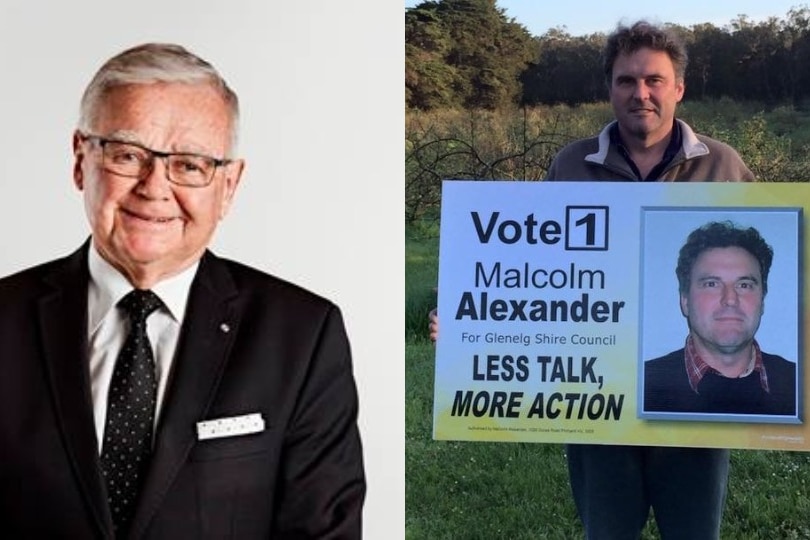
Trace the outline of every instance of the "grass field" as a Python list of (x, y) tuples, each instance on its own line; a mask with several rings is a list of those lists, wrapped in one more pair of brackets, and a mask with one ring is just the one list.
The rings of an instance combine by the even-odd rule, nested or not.
[[(472, 539), (574, 539), (584, 537), (570, 494), (563, 446), (550, 444), (480, 443), (432, 440), (432, 419), (434, 351), (427, 334), (427, 312), (436, 305), (435, 288), (437, 282), (438, 234), (434, 227), (407, 231), (406, 251), (406, 539), (411, 540)], [(810, 453), (734, 450), (732, 454), (728, 497), (720, 538), (731, 540), (753, 540), (810, 539)], [(649, 540), (660, 537), (651, 518), (641, 538)]]

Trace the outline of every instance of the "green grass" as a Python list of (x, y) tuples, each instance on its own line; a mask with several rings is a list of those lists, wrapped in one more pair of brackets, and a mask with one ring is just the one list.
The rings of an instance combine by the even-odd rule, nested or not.
[(438, 229), (437, 225), (426, 227), (421, 227), (417, 230), (410, 227), (406, 229), (406, 296), (405, 333), (406, 338), (418, 336), (427, 337), (428, 314), (430, 310), (436, 306), (437, 300), (436, 289), (438, 282)]
[[(437, 230), (409, 230), (406, 244), (406, 540), (479, 539), (575, 539), (584, 537), (570, 493), (563, 445), (554, 444), (496, 443), (437, 441), (432, 439), (434, 348), (427, 335), (427, 312), (434, 307), (438, 249)], [(732, 455), (729, 491), (721, 534), (723, 540), (759, 540), (810, 539), (810, 453), (734, 450)], [(651, 518), (642, 536), (644, 540), (660, 538)]]
[(499, 538), (522, 539), (562, 539), (582, 536), (573, 503), (567, 495), (561, 497), (561, 490), (568, 485), (563, 446), (516, 443), (480, 443), (432, 440), (433, 345), (426, 339), (409, 339), (406, 348), (406, 539), (484, 539)]

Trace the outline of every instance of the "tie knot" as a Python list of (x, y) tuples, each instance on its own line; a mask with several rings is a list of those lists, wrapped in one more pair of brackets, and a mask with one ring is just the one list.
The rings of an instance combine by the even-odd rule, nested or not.
[(119, 301), (118, 306), (126, 311), (131, 321), (136, 322), (144, 322), (150, 314), (162, 305), (162, 302), (158, 296), (150, 290), (134, 289)]

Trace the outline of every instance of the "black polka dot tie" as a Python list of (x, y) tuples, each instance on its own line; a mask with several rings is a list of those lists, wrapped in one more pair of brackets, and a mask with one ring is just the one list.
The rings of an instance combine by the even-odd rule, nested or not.
[(157, 385), (152, 349), (146, 331), (148, 316), (163, 304), (152, 291), (135, 289), (128, 294), (118, 303), (118, 307), (126, 312), (130, 322), (129, 333), (118, 356), (109, 388), (107, 412), (101, 458), (102, 471), (106, 481), (108, 500), (118, 538), (125, 536), (132, 519), (140, 488), (148, 468), (152, 445), (152, 432), (155, 410)]

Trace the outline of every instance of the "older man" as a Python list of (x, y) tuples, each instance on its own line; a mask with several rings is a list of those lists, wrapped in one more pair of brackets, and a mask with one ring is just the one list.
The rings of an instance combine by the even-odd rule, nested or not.
[(0, 280), (0, 367), (0, 511), (5, 535), (11, 538), (359, 538), (365, 484), (357, 422), (357, 399), (348, 344), (339, 309), (327, 300), (264, 273), (216, 256), (206, 249), (219, 221), (226, 216), (243, 171), (243, 161), (234, 157), (238, 115), (238, 98), (210, 64), (177, 45), (147, 44), (124, 51), (104, 64), (89, 84), (82, 99), (79, 125), (73, 137), (73, 181), (82, 192), (92, 237), (73, 254)]

